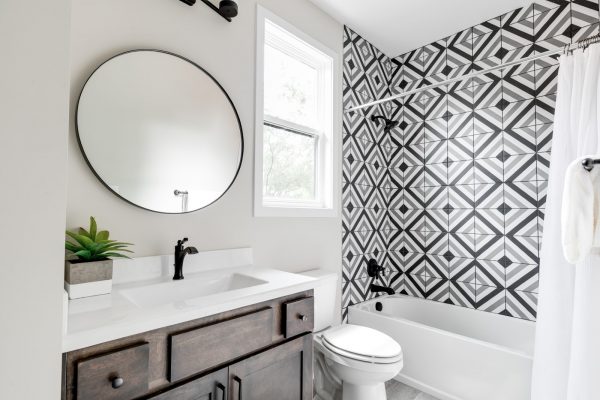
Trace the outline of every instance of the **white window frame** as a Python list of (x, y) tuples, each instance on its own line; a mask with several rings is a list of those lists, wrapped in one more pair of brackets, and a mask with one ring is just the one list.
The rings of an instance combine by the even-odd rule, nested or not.
[[(261, 6), (257, 5), (256, 79), (256, 104), (255, 140), (254, 213), (256, 217), (339, 217), (340, 189), (340, 179), (339, 175), (341, 159), (340, 149), (341, 125), (340, 116), (341, 112), (340, 74), (339, 54)], [(267, 19), (331, 58), (331, 81), (326, 83), (331, 94), (330, 105), (319, 105), (320, 116), (325, 122), (324, 132), (319, 132), (285, 121), (285, 122), (264, 114), (264, 60), (265, 24)], [(265, 122), (277, 126), (283, 126), (291, 129), (317, 138), (317, 154), (315, 160), (315, 190), (318, 201), (310, 201), (302, 202), (281, 200), (275, 201), (266, 201), (263, 197), (263, 126)], [(327, 96), (323, 94), (318, 98), (322, 99)]]

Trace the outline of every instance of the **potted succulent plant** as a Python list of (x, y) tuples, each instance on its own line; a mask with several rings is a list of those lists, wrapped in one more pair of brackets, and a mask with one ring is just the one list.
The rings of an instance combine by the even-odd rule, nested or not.
[(109, 240), (109, 232), (105, 230), (99, 231), (94, 217), (90, 217), (90, 225), (88, 229), (81, 228), (76, 232), (66, 231), (67, 238), (65, 242), (65, 246), (67, 253), (67, 259), (65, 265), (65, 288), (72, 299), (111, 293), (112, 287), (113, 258), (130, 258), (125, 253), (133, 253), (127, 248), (133, 244)]

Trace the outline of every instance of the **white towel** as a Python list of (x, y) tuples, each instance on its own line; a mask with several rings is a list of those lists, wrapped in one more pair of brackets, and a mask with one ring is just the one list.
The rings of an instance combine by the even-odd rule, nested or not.
[(587, 157), (583, 157), (572, 162), (566, 171), (562, 205), (561, 223), (562, 227), (562, 242), (565, 259), (570, 263), (575, 264), (582, 261), (594, 247), (600, 247), (600, 184), (598, 180), (600, 165), (596, 166), (590, 173), (582, 165), (582, 161)]

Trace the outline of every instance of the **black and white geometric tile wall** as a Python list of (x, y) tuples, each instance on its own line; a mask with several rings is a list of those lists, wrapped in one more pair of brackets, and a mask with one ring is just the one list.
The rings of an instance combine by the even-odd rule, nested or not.
[[(376, 258), (390, 273), (383, 279), (398, 292), (447, 303), (531, 320), (535, 319), (538, 288), (539, 252), (543, 223), (557, 85), (558, 66), (555, 57), (519, 65), (377, 106), (344, 114), (343, 156), (343, 313), (345, 318), (348, 306), (375, 297), (368, 289), (371, 280), (366, 273), (366, 260)], [(513, 11), (393, 59), (389, 58), (346, 26), (344, 37), (344, 108), (435, 83), (550, 50), (598, 33), (598, 0), (542, 0), (528, 7)], [(399, 122), (399, 126), (388, 134), (369, 119), (373, 115), (384, 115)]]

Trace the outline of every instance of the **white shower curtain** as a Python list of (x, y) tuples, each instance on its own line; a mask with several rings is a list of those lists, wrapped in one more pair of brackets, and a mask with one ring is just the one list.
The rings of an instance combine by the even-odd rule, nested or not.
[(578, 157), (600, 154), (599, 98), (600, 94), (600, 45), (594, 45), (584, 51), (578, 50), (572, 56), (561, 56), (549, 182), (542, 246), (540, 256), (540, 280), (532, 388), (532, 400), (589, 400), (600, 399), (600, 254), (595, 251), (582, 262), (576, 265), (569, 264), (563, 256), (561, 240), (561, 207), (565, 173), (569, 164)]

